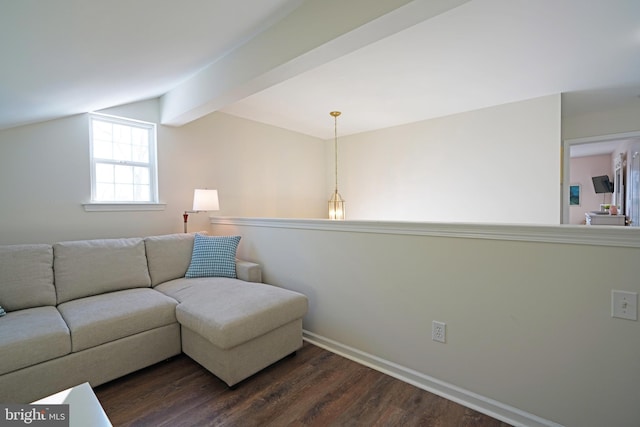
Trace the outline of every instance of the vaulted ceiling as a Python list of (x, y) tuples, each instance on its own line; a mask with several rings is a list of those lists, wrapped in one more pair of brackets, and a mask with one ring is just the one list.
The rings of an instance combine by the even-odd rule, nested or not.
[(0, 0), (0, 129), (161, 96), (162, 122), (171, 125), (181, 125), (217, 110), (322, 138), (330, 138), (333, 130), (329, 111), (341, 109), (340, 134), (357, 133), (556, 93), (564, 93), (563, 114), (567, 115), (640, 104), (640, 2), (636, 0), (349, 0), (230, 0), (111, 0), (107, 2), (94, 0)]

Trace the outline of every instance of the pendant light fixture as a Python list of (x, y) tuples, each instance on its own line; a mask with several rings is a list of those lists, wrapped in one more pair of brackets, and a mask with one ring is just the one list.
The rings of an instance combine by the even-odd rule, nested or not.
[(342, 113), (338, 111), (333, 111), (329, 113), (334, 119), (334, 139), (335, 161), (335, 190), (328, 203), (329, 213), (329, 219), (336, 220), (345, 220), (345, 202), (340, 195), (338, 191), (338, 167), (337, 124), (337, 117)]

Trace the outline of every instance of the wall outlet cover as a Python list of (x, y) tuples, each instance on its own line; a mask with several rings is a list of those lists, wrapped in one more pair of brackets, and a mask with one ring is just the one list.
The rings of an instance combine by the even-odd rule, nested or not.
[(434, 321), (432, 323), (432, 340), (437, 342), (446, 343), (446, 324), (442, 322)]

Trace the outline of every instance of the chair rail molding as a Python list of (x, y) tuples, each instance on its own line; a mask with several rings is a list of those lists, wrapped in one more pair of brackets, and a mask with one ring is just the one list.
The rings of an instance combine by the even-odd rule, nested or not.
[(210, 224), (215, 225), (224, 225), (279, 228), (320, 230), (336, 232), (351, 232), (460, 238), (557, 243), (583, 245), (640, 248), (640, 228), (605, 226), (559, 225), (540, 225), (461, 223), (409, 222), (395, 221), (349, 220), (337, 222), (327, 219), (258, 218), (240, 217), (210, 217)]

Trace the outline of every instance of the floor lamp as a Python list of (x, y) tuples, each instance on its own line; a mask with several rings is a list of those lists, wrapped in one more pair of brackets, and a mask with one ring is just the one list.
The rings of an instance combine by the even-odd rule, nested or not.
[(183, 215), (184, 225), (184, 233), (187, 233), (188, 213), (196, 213), (206, 211), (218, 211), (219, 207), (218, 194), (217, 190), (201, 189), (194, 189), (193, 206), (193, 210), (185, 211)]

